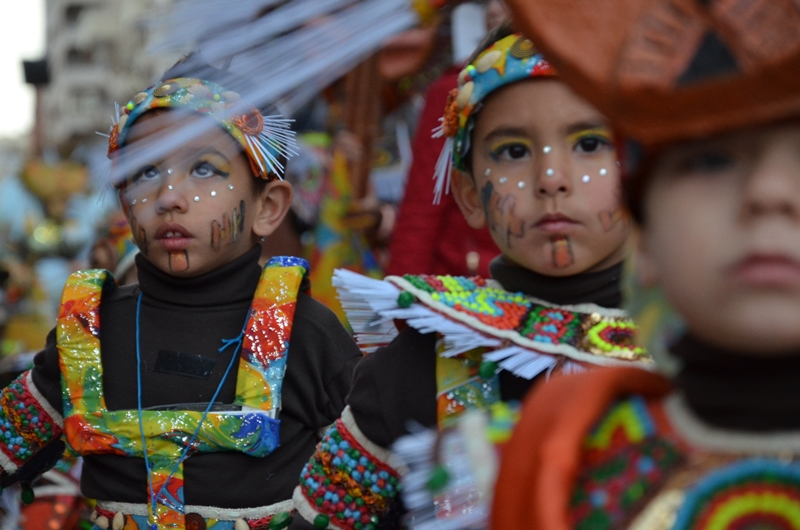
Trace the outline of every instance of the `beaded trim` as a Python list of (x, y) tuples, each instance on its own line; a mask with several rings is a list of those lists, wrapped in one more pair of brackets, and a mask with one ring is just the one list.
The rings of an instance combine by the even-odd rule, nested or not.
[[(273, 515), (282, 512), (290, 512), (293, 508), (293, 500), (287, 500), (272, 505), (248, 508), (226, 508), (191, 505), (185, 505), (185, 513), (195, 513), (207, 519), (226, 520), (232, 521), (240, 518), (247, 519), (256, 519)], [(128, 503), (98, 500), (97, 508), (112, 512), (121, 512), (127, 515), (148, 516), (148, 505), (143, 503)]]
[(35, 387), (30, 370), (20, 376), (4, 389), (0, 402), (0, 464), (5, 472), (11, 474), (45, 446), (61, 436), (63, 423), (61, 416), (51, 407)]
[(676, 392), (665, 398), (663, 408), (673, 428), (680, 437), (684, 439), (691, 445), (707, 450), (732, 454), (748, 453), (758, 455), (784, 455), (788, 453), (800, 453), (800, 431), (792, 431), (772, 432), (768, 434), (760, 434), (746, 433), (718, 428), (707, 425), (697, 418), (689, 408), (683, 395)]
[(293, 497), (295, 509), (317, 528), (374, 530), (391, 502), (401, 490), (400, 478), (405, 468), (391, 452), (372, 443), (358, 428), (348, 405), (343, 412), (341, 418), (334, 423), (320, 442), (315, 453), (302, 471), (299, 485), (295, 490)]

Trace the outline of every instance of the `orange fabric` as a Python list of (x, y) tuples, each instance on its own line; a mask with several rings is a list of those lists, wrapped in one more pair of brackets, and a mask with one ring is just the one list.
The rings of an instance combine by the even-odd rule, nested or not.
[(795, 0), (718, 0), (711, 2), (692, 0), (606, 0), (601, 7), (584, 0), (506, 0), (520, 29), (540, 47), (565, 81), (606, 115), (622, 133), (645, 145), (657, 145), (780, 120), (800, 114), (800, 9)]
[(570, 528), (568, 516), (573, 486), (579, 472), (582, 446), (586, 435), (613, 401), (628, 395), (637, 394), (650, 399), (660, 399), (670, 392), (671, 384), (663, 376), (640, 369), (627, 367), (597, 369), (583, 374), (556, 377), (547, 383), (539, 385), (525, 400), (520, 421), (503, 452), (493, 503), (491, 528), (498, 530), (516, 529), (566, 530)]

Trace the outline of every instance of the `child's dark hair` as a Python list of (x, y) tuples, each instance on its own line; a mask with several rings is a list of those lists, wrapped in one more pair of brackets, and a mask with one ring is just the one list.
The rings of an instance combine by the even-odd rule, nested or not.
[[(190, 53), (182, 58), (163, 73), (161, 81), (177, 78), (196, 78), (213, 82), (227, 89), (241, 94), (251, 92), (254, 87), (248, 81), (224, 69), (217, 68), (205, 62), (196, 53)], [(269, 182), (265, 179), (256, 177), (253, 180), (253, 189), (256, 194), (263, 192)], [(263, 114), (268, 115), (277, 113), (272, 105), (265, 108), (258, 108)], [(286, 159), (281, 155), (278, 159), (279, 163), (286, 167)], [(240, 146), (240, 152), (246, 156)]]
[[(467, 64), (472, 64), (477, 59), (479, 55), (485, 51), (496, 42), (516, 32), (510, 21), (507, 20), (488, 33), (468, 59)], [(472, 138), (470, 138), (470, 149), (465, 154), (463, 158), (464, 162), (469, 173), (472, 174)]]

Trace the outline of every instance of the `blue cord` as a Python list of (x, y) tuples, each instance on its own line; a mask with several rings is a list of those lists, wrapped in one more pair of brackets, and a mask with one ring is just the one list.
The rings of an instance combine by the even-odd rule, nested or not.
[(152, 480), (146, 447), (146, 440), (143, 427), (142, 412), (142, 396), (140, 346), (140, 311), (142, 296), (141, 292), (137, 300), (136, 322), (136, 339), (137, 373), (138, 413), (140, 433), (142, 438), (142, 443), (145, 463), (148, 474), (148, 485), (150, 493), (152, 509), (155, 515), (157, 499), (161, 498), (163, 490), (167, 485), (181, 464), (185, 459), (201, 428), (216, 400), (237, 358), (243, 343), (244, 335), (250, 315), (249, 311), (239, 336), (233, 339), (222, 339), (223, 346), (218, 349), (218, 354), (222, 352), (233, 344), (237, 344), (236, 348), (216, 390), (201, 418), (192, 436), (183, 451), (179, 459), (162, 486), (155, 495), (152, 491)]

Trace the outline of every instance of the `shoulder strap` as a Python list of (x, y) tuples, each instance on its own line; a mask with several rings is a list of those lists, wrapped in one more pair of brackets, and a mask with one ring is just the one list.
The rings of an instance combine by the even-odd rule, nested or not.
[(292, 257), (274, 257), (264, 267), (251, 305), (250, 314), (245, 328), (237, 381), (235, 404), (264, 411), (278, 411), (281, 406), (281, 393), (298, 294), (303, 290), (309, 267), (304, 259)]

